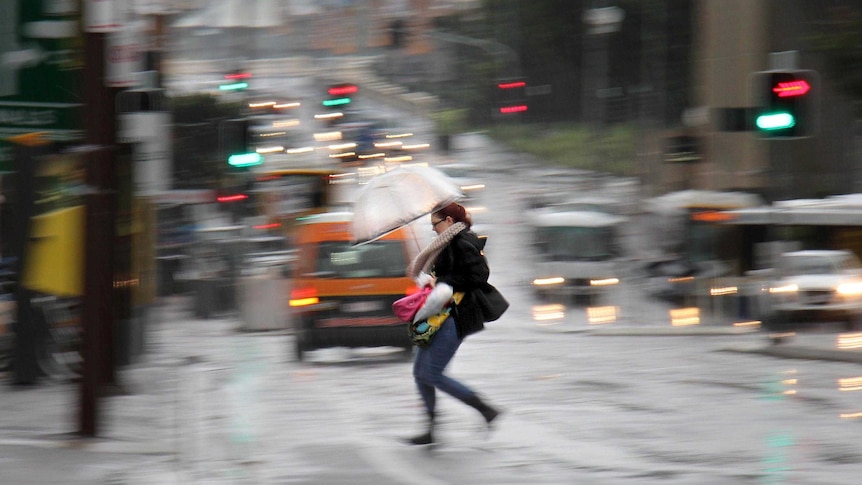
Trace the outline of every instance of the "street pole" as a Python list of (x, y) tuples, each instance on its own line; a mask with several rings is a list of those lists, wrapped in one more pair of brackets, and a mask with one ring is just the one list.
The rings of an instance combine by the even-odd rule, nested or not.
[(88, 115), (84, 122), (86, 146), (84, 153), (86, 161), (86, 181), (90, 192), (85, 196), (86, 220), (84, 294), (82, 305), (83, 344), (82, 349), (83, 367), (80, 393), (79, 434), (90, 437), (96, 436), (98, 429), (98, 395), (105, 385), (114, 383), (114, 321), (112, 301), (117, 180), (115, 170), (115, 106), (116, 88), (109, 88), (106, 84), (105, 54), (106, 32), (85, 32), (84, 99)]
[(607, 121), (610, 74), (609, 76), (610, 56), (610, 36), (619, 30), (625, 15), (624, 11), (617, 7), (604, 7), (585, 10), (582, 16), (583, 23), (588, 26), (587, 36), (597, 38), (601, 45), (601, 54), (596, 57), (598, 61), (592, 66), (598, 73), (590, 78), (598, 79), (601, 85), (596, 87), (594, 82), (588, 86), (584, 95), (584, 109), (587, 105), (587, 101), (597, 100), (601, 91), (601, 100), (597, 102), (599, 114), (599, 124), (604, 125)]
[(51, 147), (40, 133), (12, 137), (17, 168), (16, 190), (17, 198), (15, 220), (13, 225), (11, 253), (17, 256), (15, 272), (17, 280), (15, 287), (16, 315), (14, 326), (15, 340), (13, 359), (14, 379), (13, 383), (20, 386), (36, 384), (41, 374), (38, 361), (41, 329), (36, 328), (40, 323), (34, 314), (32, 300), (35, 295), (33, 291), (25, 287), (23, 282), (28, 260), (33, 256), (29, 254), (32, 218), (35, 214), (36, 184), (35, 180), (42, 157), (50, 153)]
[[(590, 138), (594, 141), (594, 145), (598, 147), (602, 146), (598, 139), (606, 133), (608, 118), (608, 101), (610, 77), (609, 73), (610, 61), (610, 39), (612, 34), (618, 31), (624, 18), (624, 11), (618, 7), (589, 8), (582, 13), (582, 21), (587, 27), (587, 39), (592, 38), (601, 44), (599, 49), (591, 49), (585, 56), (585, 61), (596, 55), (596, 60), (590, 63), (589, 69), (585, 68), (584, 77), (588, 77), (594, 81), (585, 85), (586, 91), (583, 95), (582, 111), (595, 106), (598, 113), (597, 119), (590, 119), (588, 123)], [(592, 151), (592, 168), (597, 171), (607, 158), (606, 152), (597, 153)], [(581, 116), (582, 122), (590, 115), (590, 111), (583, 111)], [(585, 73), (595, 69), (596, 73)]]

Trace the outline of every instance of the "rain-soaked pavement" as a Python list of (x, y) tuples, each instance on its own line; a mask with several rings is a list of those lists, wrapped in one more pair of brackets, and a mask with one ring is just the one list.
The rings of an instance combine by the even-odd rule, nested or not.
[[(201, 388), (212, 386), (213, 398), (198, 392), (201, 443), (246, 440), (249, 460), (294, 463), (285, 477), (307, 477), (309, 483), (321, 483), (321, 475), (338, 484), (345, 469), (369, 468), (400, 483), (553, 484), (582, 480), (586, 483), (667, 483), (692, 484), (761, 483), (852, 483), (862, 466), (856, 446), (859, 422), (848, 418), (862, 410), (857, 393), (844, 391), (838, 382), (856, 377), (857, 365), (814, 361), (788, 361), (725, 351), (758, 342), (763, 336), (659, 337), (599, 337), (586, 334), (555, 334), (532, 328), (514, 312), (485, 333), (469, 339), (449, 370), (506, 410), (495, 433), (486, 436), (476, 413), (447, 398), (441, 398), (440, 445), (430, 451), (403, 446), (398, 439), (415, 431), (421, 422), (419, 404), (410, 377), (410, 365), (382, 352), (320, 351), (310, 363), (299, 364), (288, 358), (289, 337), (227, 336), (233, 348), (221, 347), (215, 355), (202, 355), (203, 361), (234, 362), (231, 371), (196, 363)], [(232, 422), (223, 404), (234, 403), (233, 409), (251, 410), (242, 421)], [(212, 426), (221, 420), (232, 426)]]
[[(412, 448), (399, 441), (421, 429), (423, 412), (411, 378), (411, 364), (387, 349), (313, 351), (306, 362), (294, 361), (289, 331), (246, 332), (235, 314), (207, 320), (194, 319), (188, 297), (165, 297), (153, 308), (147, 331), (147, 349), (140, 362), (120, 371), (120, 380), (127, 393), (102, 399), (100, 439), (80, 441), (65, 434), (75, 429), (76, 384), (58, 382), (0, 392), (0, 475), (2, 483), (75, 484), (112, 483), (145, 484), (190, 483), (425, 485), (468, 483), (477, 485), (562, 484), (652, 484), (673, 485), (782, 484), (855, 485), (862, 471), (862, 453), (858, 446), (862, 412), (858, 363), (775, 358), (748, 351), (768, 345), (760, 332), (678, 332), (667, 330), (668, 307), (645, 296), (637, 284), (621, 284), (611, 302), (620, 308), (617, 321), (599, 331), (586, 323), (585, 308), (568, 306), (566, 317), (555, 325), (534, 321), (533, 300), (523, 282), (529, 248), (524, 242), (519, 198), (512, 196), (521, 181), (504, 170), (517, 170), (517, 160), (499, 159), (499, 173), (489, 175), (486, 204), (490, 209), (476, 217), (490, 237), (487, 249), (493, 282), (513, 303), (503, 318), (466, 341), (448, 370), (504, 410), (495, 432), (487, 434), (477, 413), (446, 396), (440, 398), (439, 444), (432, 448)], [(827, 346), (834, 334), (804, 336)]]
[[(478, 414), (447, 397), (440, 398), (439, 444), (433, 448), (412, 448), (399, 441), (421, 427), (421, 408), (410, 377), (411, 365), (386, 349), (368, 350), (326, 349), (314, 352), (307, 363), (293, 361), (290, 335), (279, 332), (250, 333), (237, 331), (241, 324), (235, 317), (193, 320), (185, 299), (163, 301), (149, 333), (149, 352), (143, 361), (120, 373), (128, 394), (104, 399), (102, 440), (69, 443), (59, 435), (74, 428), (75, 385), (54, 384), (32, 391), (4, 392), (0, 470), (15, 483), (112, 483), (479, 484), (759, 484), (766, 483), (855, 484), (862, 469), (858, 440), (862, 403), (850, 382), (859, 375), (859, 364), (774, 358), (734, 351), (764, 344), (762, 335), (688, 336), (597, 336), (589, 333), (555, 332), (533, 326), (517, 309), (465, 343), (449, 370), (505, 410), (496, 430), (488, 436)], [(65, 465), (70, 469), (60, 482), (50, 479)], [(52, 468), (40, 467), (43, 460), (51, 460)]]

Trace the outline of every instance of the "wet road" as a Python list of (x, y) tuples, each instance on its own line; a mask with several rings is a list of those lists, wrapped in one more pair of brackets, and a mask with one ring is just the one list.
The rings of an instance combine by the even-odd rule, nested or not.
[[(615, 484), (709, 485), (782, 483), (856, 485), (862, 469), (859, 441), (862, 392), (855, 383), (862, 372), (857, 364), (772, 358), (733, 351), (763, 342), (763, 334), (696, 336), (598, 336), (589, 332), (582, 307), (568, 307), (566, 320), (555, 326), (533, 321), (533, 300), (525, 285), (529, 255), (525, 237), (522, 195), (538, 188), (525, 185), (520, 157), (469, 143), (447, 158), (490, 166), (482, 210), (475, 213), (476, 222), (490, 238), (486, 250), (492, 270), (491, 280), (512, 302), (511, 310), (484, 332), (468, 339), (448, 370), (505, 410), (495, 433), (486, 435), (480, 416), (450, 398), (440, 397), (440, 444), (432, 449), (407, 447), (398, 440), (421, 429), (423, 412), (411, 378), (411, 365), (384, 350), (327, 349), (313, 352), (306, 363), (293, 360), (291, 334), (240, 334), (235, 319), (193, 320), (180, 304), (160, 307), (148, 360), (124, 376), (141, 394), (115, 405), (152, 423), (149, 437), (177, 460), (189, 483), (394, 484)], [(645, 296), (640, 281), (622, 283), (611, 301), (621, 309), (616, 327), (667, 327), (667, 307)], [(631, 241), (637, 246), (639, 226), (632, 226)]]
[(141, 367), (128, 376), (134, 387), (148, 390), (146, 415), (159, 408), (165, 422), (153, 429), (153, 438), (171, 444), (197, 483), (230, 483), (240, 473), (253, 483), (550, 484), (570, 483), (699, 484), (793, 483), (854, 484), (862, 468), (858, 444), (859, 422), (847, 418), (862, 410), (858, 392), (841, 391), (840, 380), (859, 376), (854, 364), (776, 359), (731, 351), (756, 342), (757, 335), (694, 337), (604, 337), (581, 333), (553, 333), (533, 328), (513, 311), (483, 333), (467, 340), (449, 370), (505, 410), (495, 433), (486, 435), (480, 415), (447, 397), (440, 397), (439, 445), (432, 449), (408, 447), (398, 440), (420, 430), (422, 410), (410, 376), (411, 364), (384, 350), (323, 349), (313, 353), (309, 362), (299, 363), (291, 358), (291, 335), (237, 334), (234, 320), (184, 321), (183, 312), (161, 325), (158, 355), (187, 363), (174, 372), (167, 366)]
[[(487, 249), (493, 281), (513, 304), (503, 318), (467, 340), (448, 370), (505, 410), (495, 433), (486, 435), (479, 414), (446, 396), (440, 398), (440, 444), (432, 449), (404, 446), (399, 440), (420, 430), (423, 412), (411, 378), (411, 365), (385, 349), (369, 350), (326, 349), (313, 352), (303, 364), (293, 359), (291, 334), (238, 334), (235, 319), (194, 321), (178, 306), (163, 307), (159, 323), (156, 357), (164, 362), (183, 362), (179, 369), (156, 362), (128, 376), (153, 393), (150, 403), (165, 410), (175, 450), (198, 483), (395, 484), (619, 484), (708, 485), (782, 483), (855, 484), (862, 469), (862, 453), (858, 449), (862, 395), (854, 382), (862, 373), (856, 364), (771, 358), (735, 351), (763, 343), (764, 334), (689, 336), (595, 335), (575, 316), (556, 326), (540, 325), (532, 319), (532, 299), (523, 283), (525, 257), (518, 199), (509, 195), (518, 178), (504, 173), (488, 176), (488, 211), (476, 216), (490, 236)], [(642, 295), (635, 284), (618, 294), (621, 311), (620, 328), (666, 327), (666, 308)]]

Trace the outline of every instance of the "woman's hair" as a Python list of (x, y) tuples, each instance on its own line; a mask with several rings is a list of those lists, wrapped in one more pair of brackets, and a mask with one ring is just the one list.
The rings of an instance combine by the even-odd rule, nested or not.
[(442, 219), (450, 216), (454, 222), (461, 222), (467, 225), (468, 230), (472, 225), (472, 223), (470, 215), (463, 206), (455, 202), (454, 202), (433, 213)]

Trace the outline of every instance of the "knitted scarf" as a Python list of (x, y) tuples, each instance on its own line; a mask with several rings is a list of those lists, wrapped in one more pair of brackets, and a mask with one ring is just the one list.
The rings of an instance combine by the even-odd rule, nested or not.
[(407, 275), (411, 278), (416, 278), (421, 271), (428, 273), (437, 256), (444, 247), (449, 244), (454, 237), (461, 232), (467, 229), (467, 225), (462, 222), (457, 222), (435, 237), (410, 263), (407, 268)]

